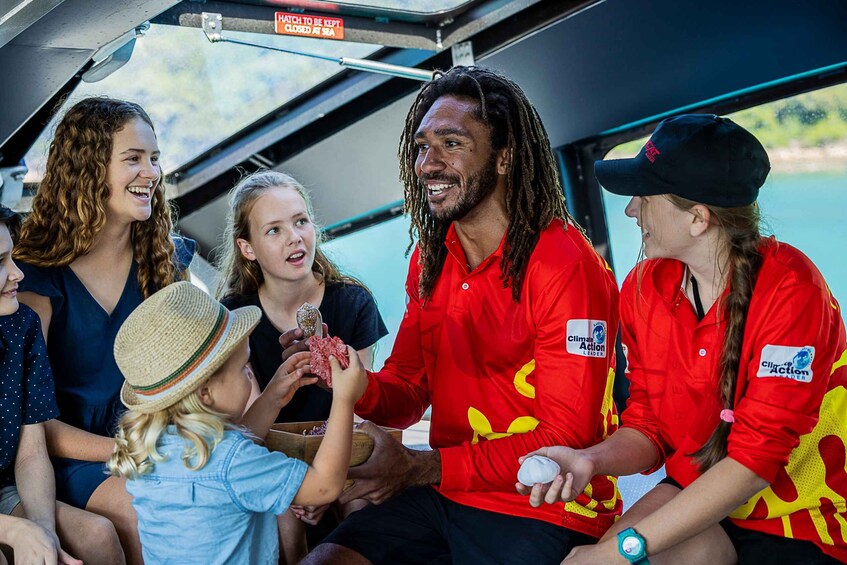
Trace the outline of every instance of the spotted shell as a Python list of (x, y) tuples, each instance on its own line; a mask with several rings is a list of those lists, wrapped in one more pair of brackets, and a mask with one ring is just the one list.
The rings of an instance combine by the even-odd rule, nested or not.
[(304, 339), (318, 334), (318, 337), (322, 337), (322, 324), (321, 315), (319, 309), (306, 301), (296, 312), (296, 320), (298, 325), (303, 332)]

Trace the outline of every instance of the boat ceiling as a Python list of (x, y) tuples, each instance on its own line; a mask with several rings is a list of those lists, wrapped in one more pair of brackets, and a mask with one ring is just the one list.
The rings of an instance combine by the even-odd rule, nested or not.
[[(777, 81), (793, 80), (805, 74), (821, 77), (845, 72), (847, 3), (817, 0), (799, 4), (792, 0), (708, 0), (687, 3), (676, 0), (437, 0), (433, 2), (374, 0), (340, 2), (247, 0), (237, 2), (222, 0), (27, 0), (0, 9), (0, 72), (3, 78), (0, 119), (0, 168), (16, 167), (45, 128), (62, 98), (77, 90), (85, 73), (91, 74), (110, 50), (150, 22), (155, 29), (170, 27), (200, 32), (204, 12), (221, 14), (224, 31), (253, 39), (274, 39), (274, 15), (277, 11), (344, 19), (344, 39), (331, 46), (334, 57), (366, 52), (363, 58), (423, 69), (446, 68), (471, 53), (477, 62), (505, 72), (525, 88), (548, 127), (554, 147), (655, 118), (662, 114)], [(174, 200), (186, 216), (214, 202), (243, 170), (271, 167), (305, 157), (310, 149), (350, 135), (360, 121), (384, 111), (400, 115), (419, 84), (407, 79), (340, 69), (301, 92), (272, 104), (234, 131), (224, 131), (168, 171)], [(347, 157), (367, 159), (368, 144), (359, 144)], [(355, 209), (330, 214), (330, 222), (363, 210)], [(241, 78), (220, 76), (222, 84)], [(364, 197), (360, 206), (377, 204)]]

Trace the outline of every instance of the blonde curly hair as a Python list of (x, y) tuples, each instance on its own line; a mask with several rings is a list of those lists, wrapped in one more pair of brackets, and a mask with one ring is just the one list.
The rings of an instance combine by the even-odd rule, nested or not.
[(194, 472), (204, 467), (223, 436), (226, 429), (245, 430), (228, 422), (226, 415), (215, 411), (203, 404), (195, 391), (168, 408), (152, 413), (143, 413), (131, 410), (124, 413), (118, 424), (113, 453), (107, 463), (107, 467), (112, 475), (125, 478), (132, 479), (152, 471), (156, 463), (167, 459), (157, 450), (157, 442), (170, 424), (175, 426), (177, 434), (185, 440), (186, 446), (181, 457), (186, 467)]
[[(141, 119), (153, 128), (152, 122), (144, 110), (135, 103), (101, 97), (93, 97), (82, 100), (69, 109), (57, 126), (49, 149), (46, 172), (32, 203), (32, 211), (22, 225), (20, 240), (14, 251), (14, 258), (39, 267), (59, 267), (68, 265), (91, 250), (96, 238), (106, 223), (106, 204), (111, 193), (107, 181), (107, 172), (112, 152), (114, 135), (133, 119)], [(183, 278), (172, 260), (175, 248), (170, 236), (173, 226), (171, 206), (165, 199), (165, 187), (161, 177), (152, 195), (152, 212), (149, 220), (133, 223), (131, 236), (134, 258), (138, 265), (138, 282), (145, 299), (165, 286)]]

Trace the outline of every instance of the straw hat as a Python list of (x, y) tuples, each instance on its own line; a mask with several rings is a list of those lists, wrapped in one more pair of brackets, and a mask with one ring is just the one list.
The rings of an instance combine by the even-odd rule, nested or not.
[(144, 413), (152, 413), (169, 407), (193, 391), (225, 363), (237, 345), (250, 333), (260, 320), (261, 312), (258, 307), (249, 306), (230, 311), (206, 293), (186, 280), (167, 286), (150, 297), (131, 313), (118, 332), (114, 347), (115, 360), (126, 380), (121, 391), (121, 400), (126, 407)]

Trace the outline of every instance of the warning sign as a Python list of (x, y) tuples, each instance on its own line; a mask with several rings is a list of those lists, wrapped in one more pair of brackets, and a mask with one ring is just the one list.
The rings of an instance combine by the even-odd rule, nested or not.
[(340, 40), (344, 39), (344, 22), (342, 18), (315, 16), (284, 12), (275, 12), (275, 30), (277, 34)]

